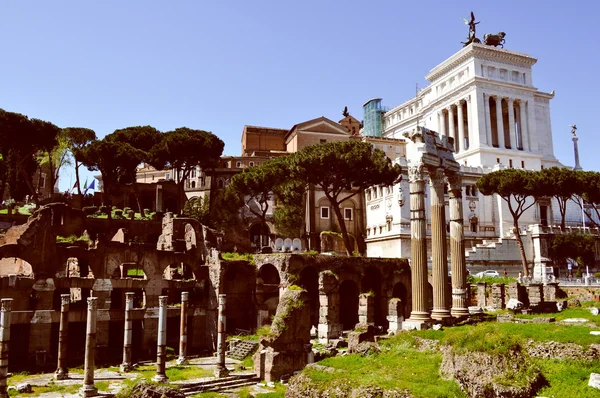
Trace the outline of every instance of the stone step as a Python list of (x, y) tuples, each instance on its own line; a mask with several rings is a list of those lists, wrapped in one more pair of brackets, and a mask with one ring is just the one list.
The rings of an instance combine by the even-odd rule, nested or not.
[(193, 385), (180, 385), (181, 387), (180, 391), (184, 393), (187, 396), (201, 392), (216, 391), (220, 391), (228, 389), (232, 389), (256, 384), (260, 382), (260, 378), (255, 375), (251, 375), (249, 376), (237, 377), (233, 379), (230, 377), (215, 379), (209, 382), (193, 383)]
[(254, 352), (258, 348), (258, 343), (253, 341), (242, 341), (237, 343), (237, 344), (227, 355), (227, 356), (238, 360), (242, 360)]
[(172, 383), (175, 384), (182, 388), (198, 387), (211, 385), (212, 384), (223, 382), (244, 380), (256, 377), (255, 373), (250, 373), (235, 374), (220, 378), (208, 378), (205, 380), (194, 382), (184, 382), (186, 381), (177, 382)]

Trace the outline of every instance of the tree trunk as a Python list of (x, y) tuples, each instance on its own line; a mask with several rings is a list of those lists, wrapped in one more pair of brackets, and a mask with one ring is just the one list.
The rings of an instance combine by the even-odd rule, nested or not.
[(339, 224), (342, 232), (342, 235), (347, 254), (348, 256), (352, 256), (354, 247), (352, 247), (352, 243), (349, 237), (341, 211), (338, 204), (333, 201), (330, 198), (330, 202)]
[(3, 200), (4, 193), (5, 191), (6, 183), (6, 179), (7, 178), (3, 179), (2, 180), (0, 183), (0, 204)]
[(564, 202), (562, 199), (558, 199), (559, 211), (560, 209), (561, 217), (561, 223), (560, 228), (561, 226), (561, 231), (564, 231), (566, 226), (566, 199)]
[(527, 262), (526, 256), (522, 239), (520, 235), (520, 231), (517, 218), (514, 218), (514, 230), (513, 230), (517, 243), (520, 252), (523, 270), (523, 276), (528, 278), (529, 274)]
[(78, 169), (80, 165), (80, 164), (75, 158), (75, 168), (76, 180), (76, 184), (77, 190), (79, 195), (82, 195), (80, 184), (79, 174)]
[(36, 190), (31, 181), (29, 176), (27, 174), (23, 169), (19, 163), (17, 166), (19, 172), (22, 176), (31, 193), (32, 193), (33, 199), (36, 206), (37, 208), (39, 205), (39, 199)]

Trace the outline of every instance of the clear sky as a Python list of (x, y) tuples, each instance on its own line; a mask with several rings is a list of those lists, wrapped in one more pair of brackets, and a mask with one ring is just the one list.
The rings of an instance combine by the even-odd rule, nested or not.
[[(163, 131), (183, 126), (211, 131), (225, 141), (225, 155), (238, 155), (241, 151), (241, 134), (244, 124), (291, 128), (294, 124), (322, 116), (338, 121), (345, 105), (356, 118), (362, 119), (362, 104), (372, 97), (382, 97), (384, 105), (392, 107), (414, 97), (416, 83), (423, 88), (427, 83), (424, 78), (429, 70), (460, 49), (469, 29), (462, 21), (473, 10), (480, 23), (477, 28), (479, 38), (485, 33), (507, 32), (505, 48), (538, 57), (533, 74), (533, 85), (546, 92), (556, 90), (556, 97), (550, 102), (555, 154), (565, 165), (574, 165), (569, 124), (577, 123), (583, 169), (600, 170), (599, 102), (600, 38), (598, 21), (600, 2), (596, 1), (361, 1), (263, 1), (139, 0), (67, 1), (3, 1), (0, 6), (0, 32), (3, 54), (0, 64), (0, 108), (50, 121), (61, 127), (76, 126), (93, 128), (100, 137), (122, 127), (149, 124)], [(60, 183), (61, 190), (69, 189), (74, 180), (69, 170)]]

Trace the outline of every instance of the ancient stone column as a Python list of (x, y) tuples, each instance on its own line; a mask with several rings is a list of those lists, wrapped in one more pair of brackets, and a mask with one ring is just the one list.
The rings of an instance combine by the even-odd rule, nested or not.
[(475, 145), (481, 140), (474, 135), (474, 126), (477, 124), (478, 118), (477, 116), (473, 116), (473, 107), (471, 104), (471, 97), (470, 95), (465, 98), (467, 111), (466, 114), (466, 120), (467, 122), (465, 126), (466, 130), (465, 129), (465, 134), (466, 140), (464, 148), (466, 150)]
[(404, 319), (403, 314), (403, 309), (404, 303), (398, 298), (391, 298), (388, 304), (388, 312), (387, 319), (389, 323), (388, 334), (395, 334), (402, 329), (402, 323)]
[(80, 391), (81, 395), (85, 397), (89, 397), (97, 395), (97, 389), (94, 384), (95, 351), (96, 347), (96, 327), (97, 305), (97, 297), (89, 297), (87, 300), (87, 320), (86, 341), (84, 365), (84, 381), (83, 386)]
[(448, 118), (449, 136), (452, 137), (455, 141), (455, 147), (456, 149), (456, 144), (457, 138), (455, 129), (454, 118), (454, 112), (453, 105), (452, 105), (447, 108), (448, 112)]
[(217, 348), (217, 357), (218, 359), (217, 366), (214, 373), (217, 378), (226, 377), (229, 373), (225, 364), (226, 340), (226, 294), (220, 294), (218, 300), (218, 325)]
[(457, 153), (466, 150), (465, 143), (464, 117), (463, 110), (462, 101), (458, 101), (456, 104), (458, 113), (458, 141), (456, 146), (455, 144), (456, 151)]
[(132, 348), (133, 328), (132, 313), (134, 302), (134, 297), (135, 293), (131, 292), (127, 292), (126, 295), (125, 313), (124, 334), (123, 359), (123, 362), (120, 367), (121, 371), (126, 372), (130, 372), (133, 368), (132, 357)]
[(68, 334), (68, 319), (70, 299), (70, 294), (61, 294), (61, 309), (59, 329), (59, 339), (58, 354), (57, 369), (55, 373), (55, 378), (58, 380), (63, 380), (68, 378), (67, 356)]
[(339, 338), (343, 328), (339, 321), (339, 314), (340, 310), (339, 305), (339, 282), (337, 276), (331, 271), (326, 270), (319, 273), (319, 312), (318, 335), (319, 344), (327, 344), (330, 339), (335, 339)]
[(412, 294), (412, 309), (410, 317), (404, 324), (402, 328), (421, 328), (417, 325), (431, 321), (428, 309), (427, 278), (428, 274), (427, 269), (426, 227), (424, 191), (425, 187), (423, 163), (409, 166), (410, 196), (411, 228), (411, 272)]
[(439, 111), (438, 112), (439, 127), (440, 135), (445, 136), (447, 136), (446, 126), (445, 122), (446, 118), (443, 110)]
[(492, 134), (491, 117), (490, 110), (490, 95), (488, 94), (484, 94), (484, 102), (486, 126), (486, 139), (488, 146), (492, 146), (493, 145)]
[(452, 301), (451, 314), (455, 317), (467, 316), (469, 314), (468, 307), (468, 294), (466, 279), (466, 272), (465, 249), (462, 197), (462, 179), (460, 174), (448, 174), (449, 194), (450, 230), (451, 281), (452, 285)]
[(8, 398), (7, 387), (8, 362), (9, 356), (10, 324), (11, 326), (11, 307), (13, 299), (11, 298), (1, 299), (0, 318), (0, 398)]
[(433, 310), (431, 316), (433, 319), (440, 320), (450, 317), (450, 306), (448, 302), (448, 275), (445, 212), (444, 187), (445, 185), (444, 170), (438, 168), (429, 168), (430, 184), (431, 220), (432, 267), (433, 275)]
[(154, 381), (160, 383), (164, 383), (168, 382), (168, 378), (166, 375), (166, 348), (167, 326), (167, 296), (159, 296), (159, 309), (158, 328), (157, 351), (157, 366), (156, 375), (151, 379)]
[(502, 98), (498, 96), (494, 96), (496, 103), (496, 116), (498, 136), (498, 140), (499, 148), (503, 149), (506, 147), (505, 142), (504, 128), (503, 123), (502, 102)]
[(519, 100), (519, 118), (520, 120), (519, 127), (521, 131), (521, 135), (523, 150), (528, 151), (530, 150), (528, 130), (527, 125), (528, 127), (526, 111), (526, 106), (527, 102), (523, 100)]
[(360, 324), (366, 324), (375, 325), (375, 297), (371, 294), (367, 293), (359, 294), (359, 307), (358, 316)]
[(516, 139), (515, 123), (514, 106), (514, 99), (512, 98), (507, 98), (508, 110), (509, 131), (510, 137), (510, 143), (511, 149), (519, 149), (517, 148)]
[(179, 356), (176, 362), (181, 365), (187, 363), (187, 357), (186, 359), (187, 349), (187, 312), (188, 304), (189, 292), (181, 292), (181, 304), (180, 333), (180, 337)]

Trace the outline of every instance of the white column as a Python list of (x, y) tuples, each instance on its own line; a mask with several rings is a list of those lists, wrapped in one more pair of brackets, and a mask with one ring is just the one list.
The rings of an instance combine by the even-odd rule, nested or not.
[(96, 396), (98, 391), (94, 383), (95, 356), (96, 342), (96, 327), (97, 305), (97, 297), (89, 297), (87, 300), (87, 320), (86, 341), (84, 365), (84, 380), (82, 388), (80, 390), (80, 394), (84, 397)]
[(498, 132), (498, 140), (499, 148), (504, 149), (506, 148), (505, 143), (504, 136), (504, 132), (502, 112), (502, 106), (501, 102), (502, 98), (499, 96), (494, 96), (495, 101), (496, 105), (497, 130)]
[(0, 321), (0, 398), (8, 398), (7, 387), (8, 366), (9, 352), (10, 329), (11, 321), (11, 307), (13, 299), (11, 298), (1, 298)]
[(229, 372), (226, 366), (225, 354), (226, 350), (226, 295), (221, 293), (218, 297), (218, 317), (217, 340), (217, 365), (214, 371), (215, 377), (220, 378), (228, 376)]
[(189, 296), (189, 292), (181, 292), (181, 304), (180, 327), (180, 339), (179, 356), (177, 362), (180, 365), (187, 364), (187, 311)]
[(445, 121), (443, 110), (439, 111), (438, 112), (438, 129), (440, 136), (446, 136)]
[(449, 136), (452, 137), (455, 141), (455, 151), (456, 149), (456, 141), (457, 139), (455, 131), (454, 118), (454, 113), (453, 106), (451, 105), (447, 108), (448, 112), (448, 116)]
[(525, 109), (526, 105), (526, 101), (520, 100), (519, 105), (519, 111), (520, 115), (519, 115), (521, 134), (523, 144), (523, 148), (526, 152), (530, 150), (529, 136), (527, 126), (527, 119)]
[(167, 296), (159, 296), (159, 310), (158, 325), (157, 348), (157, 362), (156, 375), (151, 379), (158, 383), (168, 383), (168, 378), (166, 375), (166, 347), (167, 325)]
[(530, 150), (532, 152), (538, 152), (538, 146), (536, 130), (537, 130), (535, 114), (534, 102), (533, 101), (524, 101), (526, 117), (528, 123), (527, 127), (527, 131), (529, 140)]
[(123, 358), (123, 362), (120, 367), (122, 372), (127, 372), (131, 371), (133, 367), (132, 358), (132, 340), (133, 330), (132, 312), (134, 304), (134, 299), (135, 293), (131, 292), (127, 292), (126, 295), (124, 333)]
[(456, 103), (458, 114), (458, 145), (456, 146), (457, 152), (461, 152), (466, 150), (465, 142), (464, 119), (463, 109), (461, 99)]
[(484, 94), (485, 119), (486, 123), (485, 122), (486, 136), (486, 142), (488, 146), (492, 146), (493, 145), (492, 134), (491, 117), (490, 110), (490, 95), (488, 94)]
[(516, 142), (515, 124), (514, 109), (514, 99), (512, 98), (507, 98), (508, 110), (509, 131), (510, 137), (510, 143), (511, 149), (515, 150), (517, 149)]
[(468, 149), (476, 147), (475, 143), (476, 139), (473, 133), (477, 129), (475, 128), (478, 118), (473, 116), (474, 110), (473, 112), (473, 107), (471, 103), (471, 96), (467, 96), (465, 100), (467, 105), (467, 111), (466, 115), (467, 119), (467, 129), (465, 133), (467, 139), (467, 143), (464, 149)]

